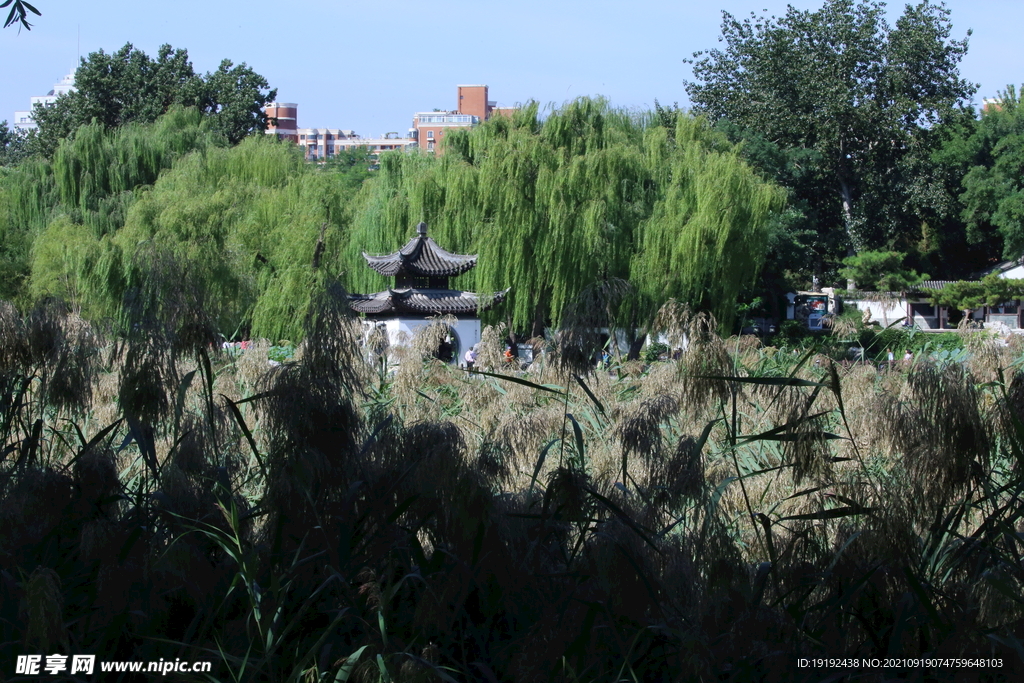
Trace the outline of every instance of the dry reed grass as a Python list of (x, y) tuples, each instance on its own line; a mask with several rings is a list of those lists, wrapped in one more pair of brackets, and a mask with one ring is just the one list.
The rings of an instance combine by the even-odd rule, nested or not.
[[(729, 664), (735, 680), (781, 680), (796, 655), (962, 654), (1011, 656), (1024, 611), (1007, 594), (1023, 587), (1018, 529), (1024, 378), (997, 381), (1011, 352), (979, 343), (969, 364), (921, 362), (889, 373), (862, 366), (845, 371), (770, 349), (744, 338), (722, 341), (711, 318), (670, 305), (658, 324), (684, 351), (679, 361), (592, 371), (593, 337), (615, 288), (595, 292), (570, 313), (583, 330), (562, 335), (546, 361), (521, 374), (502, 365), (500, 328), (486, 329), (477, 362), (508, 377), (473, 376), (428, 358), (450, 321), (438, 320), (408, 345), (386, 349), (394, 371), (374, 362), (380, 350), (361, 346), (342, 291), (329, 285), (313, 306), (296, 361), (271, 369), (262, 342), (235, 359), (214, 354), (201, 316), (185, 311), (166, 325), (150, 325), (100, 355), (102, 338), (57, 306), (25, 318), (0, 305), (0, 389), (12, 396), (23, 377), (74, 366), (73, 381), (39, 392), (0, 445), (16, 456), (0, 463), (0, 642), (103, 650), (110, 658), (169, 657), (223, 649), (223, 666), (251, 681), (329, 680), (354, 661), (352, 680), (379, 680), (382, 665), (394, 681), (436, 680), (439, 665), (472, 680), (612, 681), (630, 671), (639, 680), (711, 680)], [(81, 445), (59, 421), (89, 406)], [(39, 419), (48, 439), (33, 441), (33, 419)], [(131, 420), (102, 436), (123, 414)]]

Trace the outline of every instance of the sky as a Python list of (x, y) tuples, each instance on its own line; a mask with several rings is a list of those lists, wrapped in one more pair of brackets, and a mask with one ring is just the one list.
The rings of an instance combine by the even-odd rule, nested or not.
[[(46, 94), (82, 57), (101, 49), (109, 54), (129, 42), (153, 57), (164, 42), (187, 50), (197, 72), (214, 71), (223, 59), (246, 63), (277, 89), (279, 101), (298, 103), (298, 126), (352, 129), (366, 138), (409, 129), (414, 112), (455, 108), (457, 84), (488, 84), (490, 98), (505, 107), (535, 99), (543, 105), (556, 105), (580, 96), (604, 95), (615, 106), (648, 110), (655, 103), (688, 105), (683, 82), (693, 75), (685, 60), (695, 51), (718, 47), (722, 9), (742, 18), (753, 12), (782, 15), (787, 3), (777, 0), (700, 0), (609, 2), (602, 0), (520, 0), (514, 3), (384, 0), (282, 2), (219, 0), (141, 3), (136, 0), (30, 0), (43, 14), (34, 20), (32, 30), (0, 29), (0, 120), (13, 121), (13, 111), (28, 109), (30, 96)], [(955, 39), (972, 30), (969, 52), (961, 64), (961, 75), (980, 86), (976, 101), (1022, 82), (1024, 3), (1019, 0), (948, 0)], [(797, 9), (818, 9), (823, 1), (792, 0)], [(890, 23), (902, 12), (903, 3), (889, 4)]]

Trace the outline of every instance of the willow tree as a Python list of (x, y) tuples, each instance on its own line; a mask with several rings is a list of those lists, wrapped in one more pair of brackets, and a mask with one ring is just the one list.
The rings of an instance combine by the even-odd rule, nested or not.
[(238, 333), (298, 340), (311, 294), (337, 262), (348, 214), (348, 198), (358, 190), (351, 173), (318, 168), (304, 161), (300, 148), (268, 136), (254, 136), (228, 148), (196, 111), (176, 110), (150, 125), (127, 125), (111, 131), (97, 126), (83, 126), (73, 140), (63, 143), (51, 162), (32, 162), (7, 175), (0, 185), (1, 230), (8, 234), (10, 226), (25, 225), (28, 248), (0, 249), (0, 258), (8, 251), (27, 263), (4, 269), (29, 275), (24, 297), (55, 296), (70, 300), (88, 317), (127, 320), (140, 296), (153, 298), (146, 310), (160, 312), (163, 302), (174, 306), (176, 290), (187, 290), (193, 304), (198, 302), (224, 335)]
[(764, 261), (768, 237), (767, 220), (770, 214), (784, 207), (784, 195), (777, 187), (762, 182), (739, 157), (738, 150), (719, 151), (720, 143), (702, 120), (679, 116), (673, 137), (664, 128), (651, 130), (647, 140), (648, 154), (662, 192), (651, 216), (640, 224), (630, 278), (641, 296), (640, 309), (651, 312), (670, 298), (689, 303), (695, 309), (711, 311), (726, 326), (731, 325), (736, 300), (742, 288), (753, 284)]
[(8, 300), (17, 299), (22, 289), (22, 282), (28, 277), (28, 256), (31, 245), (31, 241), (25, 231), (16, 226), (11, 219), (10, 194), (4, 183), (4, 171), (0, 168), (0, 299)]
[(361, 261), (360, 251), (387, 252), (406, 241), (418, 220), (427, 221), (432, 235), (448, 248), (479, 254), (478, 266), (453, 285), (482, 292), (513, 288), (507, 304), (493, 315), (507, 315), (515, 328), (537, 332), (550, 321), (556, 321), (584, 286), (601, 280), (630, 279), (637, 294), (629, 311), (633, 324), (643, 324), (666, 297), (675, 296), (729, 319), (739, 287), (756, 273), (765, 237), (765, 217), (781, 202), (779, 193), (755, 177), (726, 142), (701, 122), (684, 116), (672, 136), (648, 116), (614, 109), (602, 100), (579, 99), (539, 120), (537, 105), (527, 106), (510, 117), (495, 117), (476, 129), (448, 134), (443, 155), (436, 159), (419, 155), (384, 155), (379, 176), (366, 185), (342, 264), (349, 287), (358, 291), (377, 290), (386, 284)]
[[(84, 226), (97, 239), (122, 228), (129, 209), (142, 189), (150, 185), (177, 160), (192, 152), (223, 144), (196, 110), (174, 109), (156, 123), (146, 126), (132, 125), (109, 131), (94, 124), (83, 126), (74, 139), (62, 141), (52, 160), (29, 160), (6, 172), (0, 180), (2, 222), (6, 224), (5, 243), (25, 247), (16, 249), (0, 249), (0, 270), (17, 275), (17, 282), (27, 281), (30, 246), (39, 239), (62, 239), (59, 234), (71, 225)], [(10, 298), (23, 298), (29, 294), (24, 287), (11, 285), (8, 279), (4, 290)], [(42, 250), (51, 256), (59, 251), (46, 247)], [(37, 283), (31, 287), (36, 292), (47, 288)], [(53, 274), (52, 263), (44, 266)]]
[[(223, 335), (242, 334), (298, 340), (312, 293), (323, 280), (329, 264), (336, 262), (347, 214), (346, 198), (353, 191), (339, 174), (325, 173), (304, 162), (299, 148), (267, 137), (252, 137), (235, 147), (211, 149), (182, 158), (130, 206), (122, 229), (103, 237), (95, 259), (84, 265), (88, 309), (92, 315), (120, 315), (122, 302), (136, 291), (158, 291), (162, 285), (149, 282), (151, 276), (178, 271), (205, 303)], [(155, 258), (159, 264), (174, 263), (174, 268), (151, 269), (149, 263)]]
[[(304, 161), (295, 146), (264, 137), (253, 137), (230, 149), (213, 149), (186, 157), (166, 173), (131, 207), (124, 228), (110, 238), (110, 247), (119, 253), (105, 272), (98, 263), (92, 278), (99, 292), (109, 283), (121, 283), (126, 289), (141, 288), (148, 274), (145, 260), (155, 253), (174, 260), (197, 282), (192, 286), (203, 292), (224, 335), (249, 330), (260, 337), (298, 339), (306, 308), (328, 262), (336, 260), (341, 225), (346, 213), (332, 176), (320, 173)], [(106, 295), (114, 305), (116, 287)]]
[(73, 139), (63, 140), (51, 160), (28, 162), (13, 170), (4, 181), (12, 196), (13, 220), (36, 233), (58, 215), (67, 215), (75, 222), (89, 226), (99, 235), (115, 231), (123, 225), (125, 211), (132, 201), (134, 191), (155, 182), (161, 172), (170, 168), (174, 161), (192, 152), (223, 144), (197, 110), (174, 109), (152, 125), (130, 125), (114, 130), (107, 130), (96, 124), (83, 125)]

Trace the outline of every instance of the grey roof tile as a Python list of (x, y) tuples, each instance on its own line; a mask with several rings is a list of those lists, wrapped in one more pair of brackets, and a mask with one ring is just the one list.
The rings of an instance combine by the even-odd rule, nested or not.
[(440, 314), (473, 315), (503, 301), (509, 290), (505, 290), (488, 297), (471, 292), (454, 290), (404, 288), (406, 289), (393, 289), (366, 295), (354, 294), (350, 296), (350, 305), (353, 310), (369, 315), (393, 314), (432, 315)]
[(456, 276), (473, 268), (476, 264), (477, 256), (456, 254), (443, 249), (431, 238), (427, 236), (425, 223), (421, 223), (418, 227), (419, 234), (398, 251), (384, 256), (375, 256), (362, 252), (369, 266), (382, 275), (391, 277), (403, 274), (423, 276)]

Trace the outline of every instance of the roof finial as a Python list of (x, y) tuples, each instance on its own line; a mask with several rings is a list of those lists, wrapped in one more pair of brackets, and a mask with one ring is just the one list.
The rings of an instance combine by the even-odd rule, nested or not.
[(425, 237), (427, 234), (427, 224), (424, 222), (420, 222), (417, 226), (417, 233), (421, 236)]

